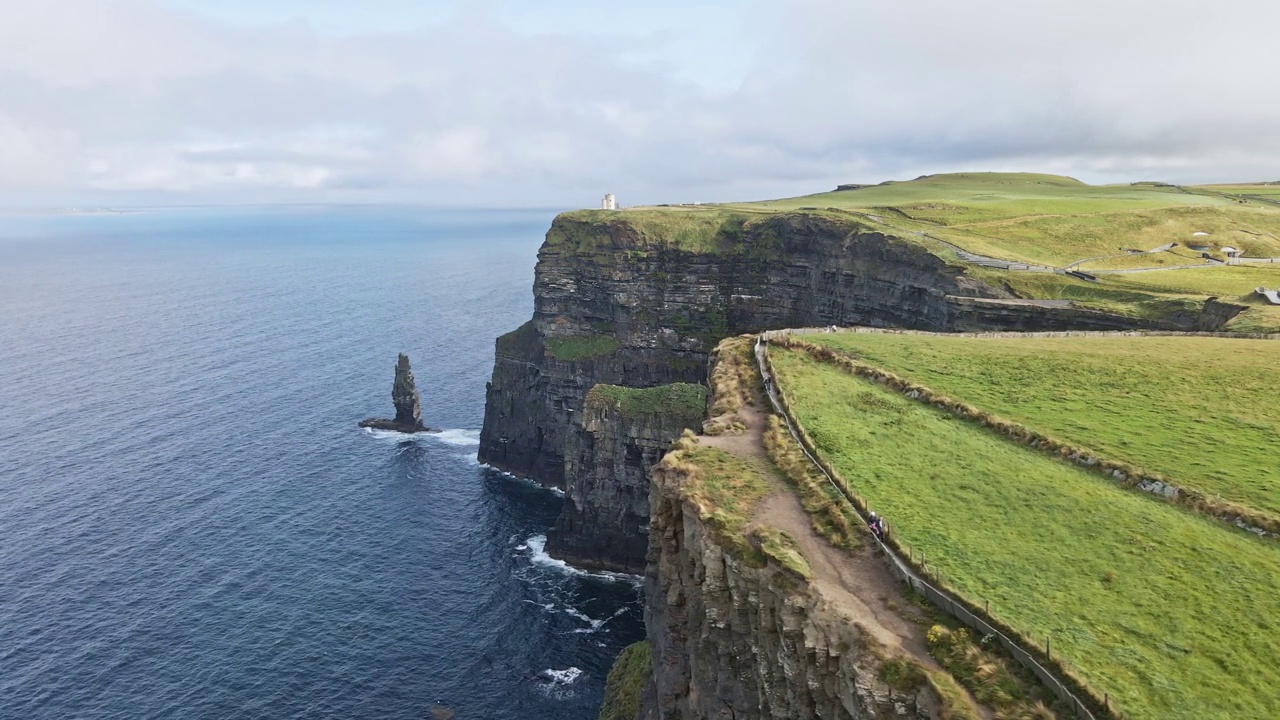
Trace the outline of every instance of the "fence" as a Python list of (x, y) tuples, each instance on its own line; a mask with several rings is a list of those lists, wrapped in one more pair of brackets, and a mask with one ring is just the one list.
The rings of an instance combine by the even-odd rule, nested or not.
[(1272, 264), (1280, 263), (1280, 257), (1235, 257), (1226, 259), (1226, 265)]
[[(1032, 654), (995, 626), (990, 619), (981, 617), (965, 604), (926, 581), (909, 562), (905, 560), (887, 543), (875, 534), (871, 533), (894, 575), (937, 607), (981, 635), (994, 637), (1015, 661), (1032, 671), (1055, 696), (1072, 710), (1077, 719), (1096, 720), (1096, 716), (1072, 689), (1049, 670)], [(769, 331), (757, 336), (755, 354), (758, 367), (765, 382), (766, 393), (774, 410), (784, 421), (789, 432), (809, 461), (819, 470), (832, 486), (853, 508), (864, 523), (868, 522), (861, 503), (836, 479), (817, 458), (799, 431), (790, 411), (786, 408), (773, 379), (772, 367), (767, 355), (768, 339), (788, 331)], [(1103, 705), (1109, 710), (1109, 702), (1104, 698)], [(1051, 650), (1046, 646), (1046, 655)]]

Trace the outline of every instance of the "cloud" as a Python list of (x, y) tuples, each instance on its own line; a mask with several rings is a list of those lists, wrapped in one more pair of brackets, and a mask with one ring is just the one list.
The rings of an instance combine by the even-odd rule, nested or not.
[(878, 168), (913, 166), (1063, 163), (1081, 173), (1110, 175), (1167, 170), (1182, 179), (1209, 178), (1268, 168), (1280, 177), (1280, 97), (1267, 35), (1280, 21), (1280, 6), (1266, 2), (1242, 2), (1225, 5), (1201, 1), (1077, 0), (1068, 4), (997, 1), (889, 3), (798, 0), (788, 13), (783, 43), (797, 51), (784, 61), (760, 69), (746, 91), (757, 106), (782, 96), (787, 104), (823, 111), (770, 116), (771, 124), (758, 134), (803, 155), (864, 158)]
[[(744, 33), (732, 49), (755, 53), (739, 83), (706, 87), (687, 79), (698, 74), (653, 61), (663, 36), (578, 30), (531, 34), (482, 13), (458, 14), (432, 25), (397, 32), (321, 33), (304, 23), (227, 24), (151, 2), (120, 0), (0, 1), (0, 191), (265, 200), (413, 200), (438, 203), (583, 204), (609, 189), (627, 201), (712, 200), (800, 193), (843, 181), (962, 169), (1025, 169), (1063, 172), (1094, 180), (1280, 178), (1280, 95), (1272, 68), (1270, 28), (1280, 26), (1280, 5), (1267, 2), (1211, 3), (1078, 0), (1072, 3), (823, 0), (763, 1), (738, 10)], [(709, 45), (708, 63), (728, 48)]]

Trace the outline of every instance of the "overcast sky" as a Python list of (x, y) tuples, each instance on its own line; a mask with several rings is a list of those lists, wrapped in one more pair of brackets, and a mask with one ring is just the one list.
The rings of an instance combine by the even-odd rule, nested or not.
[(845, 182), (879, 180), (958, 170), (1054, 171), (1094, 182), (1155, 179), (1179, 182), (1280, 179), (1280, 3), (1273, 0), (872, 0), (659, 0), (636, 5), (578, 0), (492, 0), (484, 2), (381, 0), (0, 0), (0, 204), (270, 202), (391, 202), (493, 206), (587, 206), (610, 190), (624, 203), (744, 199), (804, 194)]

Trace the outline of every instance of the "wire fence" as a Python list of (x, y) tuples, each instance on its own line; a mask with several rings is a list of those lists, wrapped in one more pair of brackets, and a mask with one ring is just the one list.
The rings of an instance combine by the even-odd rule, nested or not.
[[(1066, 683), (1042, 664), (1036, 656), (994, 625), (990, 618), (981, 617), (964, 603), (925, 580), (917, 569), (874, 532), (869, 535), (875, 540), (894, 575), (941, 610), (984, 637), (993, 637), (1016, 662), (1030, 670), (1060, 701), (1071, 709), (1075, 717), (1081, 720), (1096, 720), (1096, 716), (1079, 696)], [(807, 458), (855, 511), (864, 524), (870, 527), (863, 506), (842, 483), (838, 482), (811, 450), (783, 400), (773, 378), (772, 367), (767, 354), (767, 345), (769, 338), (787, 331), (770, 331), (757, 336), (755, 347), (756, 361), (765, 385), (766, 393), (774, 410), (783, 420), (789, 432)], [(1105, 698), (1102, 704), (1109, 710), (1109, 702)], [(1045, 651), (1049, 656), (1052, 652), (1047, 643)]]

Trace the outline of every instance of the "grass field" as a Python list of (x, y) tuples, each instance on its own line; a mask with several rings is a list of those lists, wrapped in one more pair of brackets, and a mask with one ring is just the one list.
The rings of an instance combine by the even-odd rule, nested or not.
[(1280, 264), (1266, 266), (1221, 266), (1201, 269), (1158, 271), (1107, 276), (1105, 280), (1111, 286), (1130, 288), (1137, 291), (1207, 295), (1215, 292), (1233, 300), (1249, 300), (1256, 287), (1280, 288)]
[(990, 600), (992, 613), (1039, 644), (1050, 636), (1055, 655), (1064, 657), (1091, 686), (1107, 694), (1128, 718), (1145, 719), (1268, 718), (1280, 702), (1280, 547), (1120, 486), (1101, 477), (1001, 439), (978, 426), (815, 361), (806, 354), (775, 348), (771, 354), (778, 382), (791, 399), (799, 420), (844, 478), (893, 524), (897, 536), (941, 570), (947, 583), (979, 605)]
[(1164, 473), (1179, 483), (1280, 516), (1280, 418), (1280, 341), (1223, 338), (1169, 337), (968, 338), (943, 336), (852, 333), (806, 336), (811, 342), (854, 353), (868, 362), (950, 396), (1075, 445), (1090, 448), (1103, 456)]
[[(710, 205), (650, 206), (614, 211), (584, 210), (564, 214), (548, 234), (548, 245), (589, 254), (605, 238), (627, 237), (627, 247), (639, 250), (664, 249), (717, 254), (771, 254), (771, 247), (745, 248), (746, 231), (781, 213), (800, 212), (854, 228), (867, 228), (907, 240), (995, 285), (1035, 288), (1024, 274), (963, 265), (938, 239), (970, 252), (1010, 261), (1061, 267), (1084, 260), (1083, 270), (1094, 271), (1140, 267), (1167, 267), (1204, 262), (1201, 251), (1224, 260), (1223, 246), (1235, 247), (1251, 257), (1280, 257), (1280, 185), (1181, 187), (1151, 183), (1093, 186), (1060, 176), (1017, 173), (964, 173), (939, 175), (781, 200)], [(1093, 294), (1108, 295), (1089, 306), (1144, 317), (1160, 316), (1159, 304), (1136, 305), (1123, 294), (1139, 292), (1145, 301), (1161, 298), (1201, 303), (1208, 297), (1235, 298), (1250, 269), (1233, 267), (1178, 271), (1203, 274), (1190, 287), (1167, 288), (1153, 282), (1135, 288), (1129, 276), (1104, 275)], [(1280, 312), (1250, 307), (1231, 328), (1252, 331), (1280, 330)], [(1174, 242), (1173, 250), (1153, 255), (1132, 255), (1127, 250), (1147, 251)], [(1079, 299), (1067, 296), (1027, 295), (1052, 299)]]

